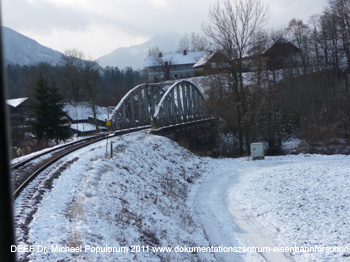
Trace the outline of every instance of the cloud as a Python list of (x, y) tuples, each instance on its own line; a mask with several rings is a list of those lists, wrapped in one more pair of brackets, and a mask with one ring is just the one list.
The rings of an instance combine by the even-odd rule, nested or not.
[(85, 30), (89, 25), (89, 20), (84, 13), (78, 11), (79, 10), (64, 6), (58, 6), (53, 3), (42, 0), (32, 0), (28, 1), (24, 0), (8, 0), (3, 2), (3, 10), (4, 24), (23, 30), (28, 30), (40, 32), (47, 32), (54, 29), (73, 30)]
[(167, 4), (166, 0), (151, 0), (148, 2), (156, 7), (166, 7), (167, 5)]
[[(286, 26), (290, 20), (294, 18), (301, 19), (307, 22), (311, 15), (316, 14), (321, 14), (327, 4), (328, 0), (307, 0), (309, 1), (301, 0), (292, 0), (294, 1), (286, 0), (270, 0), (269, 6), (271, 17), (270, 21), (269, 26), (274, 28), (279, 27)], [(267, 0), (263, 1), (268, 2)]]
[[(5, 25), (29, 37), (33, 38), (42, 44), (61, 51), (68, 48), (76, 48), (96, 58), (110, 52), (119, 47), (139, 44), (149, 39), (158, 33), (169, 32), (175, 32), (182, 33), (195, 31), (200, 33), (202, 23), (207, 22), (209, 7), (215, 4), (217, 0), (3, 0), (3, 21)], [(285, 26), (292, 17), (302, 18), (321, 11), (327, 0), (293, 0), (262, 0), (270, 5), (270, 27)]]

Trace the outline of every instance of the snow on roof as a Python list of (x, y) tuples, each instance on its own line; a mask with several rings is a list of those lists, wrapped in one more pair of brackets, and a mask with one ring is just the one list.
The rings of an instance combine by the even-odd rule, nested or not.
[(6, 100), (6, 103), (11, 106), (15, 108), (21, 104), (29, 98), (26, 97), (24, 98), (10, 99)]
[[(96, 131), (96, 126), (92, 124), (88, 123), (78, 123), (76, 124), (71, 124), (71, 129), (81, 132), (87, 132)], [(100, 130), (106, 130), (106, 127), (101, 127), (100, 125)]]
[[(65, 104), (63, 109), (73, 121), (84, 120), (88, 120), (88, 118), (93, 118), (93, 113), (90, 104), (86, 102), (80, 102), (75, 104), (75, 106), (71, 104)], [(96, 106), (96, 114), (97, 119), (104, 121), (109, 118), (108, 117), (108, 109), (103, 107)]]
[(199, 67), (205, 65), (216, 53), (217, 52), (213, 52), (209, 53), (205, 53), (197, 62), (193, 67)]
[[(184, 53), (174, 53), (164, 54), (161, 59), (165, 62), (169, 62), (173, 65), (179, 65), (196, 64), (198, 60), (202, 58), (207, 52), (203, 51), (198, 51), (194, 52), (188, 52), (185, 56)], [(159, 66), (158, 62), (151, 56), (149, 56), (145, 59), (144, 66), (144, 67), (148, 67)]]

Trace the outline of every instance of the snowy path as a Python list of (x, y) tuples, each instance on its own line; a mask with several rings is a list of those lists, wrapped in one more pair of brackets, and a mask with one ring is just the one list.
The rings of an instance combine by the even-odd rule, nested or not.
[[(215, 170), (210, 178), (202, 184), (196, 190), (197, 194), (193, 203), (193, 205), (211, 245), (217, 247), (241, 247), (249, 245), (251, 247), (274, 247), (277, 245), (272, 240), (272, 236), (268, 236), (260, 227), (258, 223), (251, 217), (242, 214), (236, 203), (229, 196), (232, 186), (238, 183), (239, 174), (238, 170), (244, 166), (244, 163), (240, 163), (235, 160), (218, 160), (213, 162), (212, 170)], [(223, 252), (214, 254), (218, 261), (238, 262), (243, 261), (264, 261), (277, 262), (290, 261), (283, 253), (244, 253)], [(241, 239), (248, 241), (243, 246)]]
[[(216, 172), (213, 177), (202, 184), (197, 190), (198, 193), (195, 198), (193, 205), (202, 225), (211, 245), (216, 247), (221, 246), (229, 247), (232, 246), (240, 246), (236, 238), (235, 232), (239, 231), (239, 227), (234, 222), (231, 215), (228, 210), (227, 193), (231, 185), (237, 181), (237, 173), (224, 172)], [(240, 253), (216, 253), (215, 256), (218, 261), (244, 261)]]
[[(265, 252), (221, 253), (213, 253), (218, 261), (247, 261), (251, 262), (270, 261), (294, 261), (299, 262), (310, 261), (349, 261), (350, 255), (350, 243), (349, 239), (350, 225), (348, 217), (350, 210), (350, 157), (339, 155), (330, 156), (312, 155), (268, 157), (263, 161), (247, 161), (247, 159), (227, 159), (217, 160), (213, 159), (208, 162), (208, 169), (192, 190), (190, 206), (192, 206), (197, 216), (197, 220), (201, 223), (211, 245), (227, 247), (256, 247), (272, 248), (269, 252)], [(286, 253), (272, 252), (274, 248), (283, 248)], [(300, 251), (292, 251), (296, 248)]]

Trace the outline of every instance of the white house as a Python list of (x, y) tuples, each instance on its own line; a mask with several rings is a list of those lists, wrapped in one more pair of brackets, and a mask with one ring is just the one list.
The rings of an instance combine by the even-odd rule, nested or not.
[[(64, 104), (63, 111), (66, 112), (71, 123), (71, 128), (73, 132), (79, 135), (88, 135), (96, 131), (96, 127), (94, 123), (92, 109), (90, 104), (86, 102), (79, 102), (74, 104), (70, 104), (68, 103)], [(109, 117), (107, 108), (96, 106), (96, 115), (97, 121), (99, 125), (99, 129), (104, 131), (107, 130), (105, 125), (106, 121)]]
[(159, 53), (158, 57), (149, 56), (145, 59), (144, 66), (148, 73), (149, 82), (155, 82), (163, 80), (176, 79), (186, 78), (194, 76), (195, 70), (193, 67), (207, 52), (204, 51), (188, 52), (185, 50), (181, 53), (173, 53), (165, 54)]

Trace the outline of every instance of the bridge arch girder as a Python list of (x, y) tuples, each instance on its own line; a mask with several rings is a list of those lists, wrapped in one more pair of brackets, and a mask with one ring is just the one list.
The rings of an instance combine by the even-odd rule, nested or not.
[(155, 111), (153, 118), (153, 127), (158, 128), (171, 125), (190, 122), (203, 119), (210, 117), (206, 106), (205, 99), (203, 95), (197, 87), (189, 81), (184, 80), (175, 83), (166, 91), (159, 103)]
[(152, 124), (152, 117), (154, 114), (157, 106), (162, 97), (165, 92), (161, 85), (151, 84), (142, 84), (137, 86), (132, 89), (123, 97), (114, 110), (110, 118), (112, 129), (115, 130), (127, 129), (140, 126), (146, 126)]

